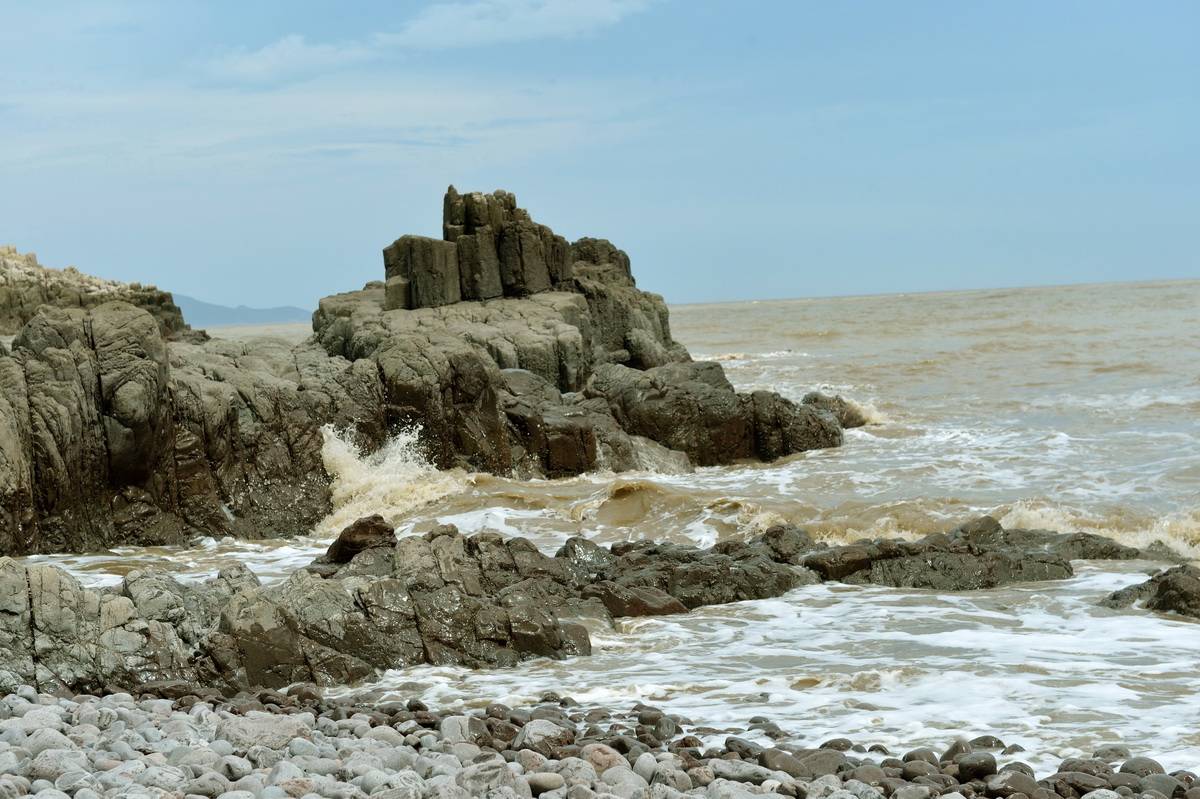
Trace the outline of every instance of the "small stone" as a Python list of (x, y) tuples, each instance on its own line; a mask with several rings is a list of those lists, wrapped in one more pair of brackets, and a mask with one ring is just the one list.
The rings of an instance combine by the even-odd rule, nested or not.
[(547, 772), (535, 772), (526, 775), (526, 780), (534, 796), (539, 796), (550, 791), (555, 791), (564, 788), (565, 784), (565, 780), (563, 776), (557, 773)]
[(549, 757), (558, 747), (572, 744), (575, 738), (575, 733), (571, 730), (548, 720), (540, 719), (534, 719), (524, 725), (511, 745), (513, 749), (531, 749)]
[(1121, 773), (1128, 773), (1143, 777), (1153, 774), (1164, 774), (1165, 770), (1158, 762), (1146, 757), (1134, 757), (1126, 760), (1122, 765), (1120, 769)]
[(890, 799), (929, 799), (932, 794), (930, 787), (924, 785), (908, 784), (897, 788), (891, 795)]
[(958, 776), (959, 782), (965, 782), (975, 779), (982, 779), (996, 773), (997, 765), (995, 757), (990, 752), (975, 752), (959, 756), (955, 762), (958, 767)]

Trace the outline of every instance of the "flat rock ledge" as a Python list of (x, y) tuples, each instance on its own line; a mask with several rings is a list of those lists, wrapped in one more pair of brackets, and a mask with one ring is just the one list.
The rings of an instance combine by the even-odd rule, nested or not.
[(877, 742), (844, 738), (809, 743), (765, 717), (750, 718), (745, 726), (717, 728), (640, 702), (627, 710), (581, 705), (569, 697), (547, 692), (533, 705), (515, 708), (494, 702), (481, 710), (432, 711), (418, 699), (351, 698), (326, 700), (314, 685), (242, 694), (229, 701), (178, 684), (162, 684), (134, 694), (53, 696), (24, 685), (0, 700), (0, 797), (85, 798), (126, 796), (282, 799), (305, 797), (403, 799), (640, 799), (798, 797), (802, 799), (1133, 799), (1200, 799), (1200, 783), (1194, 770), (1172, 770), (1121, 745), (1102, 745), (1089, 757), (1064, 758), (1053, 773), (1038, 774), (1021, 759), (1022, 746), (1006, 744), (996, 735), (961, 737), (936, 750), (924, 747), (894, 754)]
[(450, 524), (401, 540), (376, 516), (351, 524), (325, 555), (281, 582), (263, 586), (243, 565), (232, 566), (205, 584), (183, 584), (161, 570), (134, 570), (114, 588), (92, 591), (57, 566), (0, 558), (0, 690), (27, 683), (43, 690), (91, 690), (163, 680), (180, 680), (233, 692), (252, 686), (277, 688), (299, 682), (346, 684), (372, 677), (381, 670), (425, 663), (500, 668), (536, 656), (559, 658), (591, 654), (587, 628), (573, 620), (685, 613), (702, 606), (778, 596), (800, 586), (826, 580), (945, 590), (970, 590), (1029, 580), (1061, 579), (1072, 574), (1069, 558), (1143, 558), (1148, 554), (1095, 536), (1004, 529), (989, 516), (915, 543), (880, 541), (830, 548), (820, 546), (802, 529), (780, 525), (749, 541), (724, 541), (709, 549), (641, 541), (602, 547), (581, 537), (572, 538), (551, 558), (525, 539), (487, 533), (465, 536)]

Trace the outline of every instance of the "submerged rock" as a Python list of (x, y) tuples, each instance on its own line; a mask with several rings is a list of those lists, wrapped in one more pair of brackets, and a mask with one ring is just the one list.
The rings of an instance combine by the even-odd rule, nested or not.
[(1187, 565), (1181, 565), (1158, 573), (1146, 582), (1114, 592), (1102, 604), (1115, 608), (1132, 606), (1136, 603), (1149, 610), (1171, 613), (1200, 618), (1200, 569)]
[(825, 579), (855, 583), (956, 591), (990, 588), (1014, 583), (1066, 578), (1073, 574), (1071, 559), (1137, 559), (1151, 554), (1099, 536), (1084, 533), (1066, 534), (1041, 530), (1005, 529), (991, 516), (983, 516), (944, 534), (934, 534), (915, 542), (884, 540), (828, 548), (807, 554), (801, 562)]
[(802, 397), (801, 404), (815, 407), (832, 413), (844, 429), (849, 429), (861, 427), (867, 424), (868, 420), (860, 407), (838, 395), (830, 396), (820, 392), (809, 392)]

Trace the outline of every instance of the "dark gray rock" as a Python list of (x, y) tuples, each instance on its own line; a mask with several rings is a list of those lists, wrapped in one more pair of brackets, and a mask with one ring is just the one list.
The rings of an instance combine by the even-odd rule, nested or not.
[(698, 465), (711, 465), (751, 458), (769, 460), (810, 449), (841, 445), (842, 433), (835, 419), (829, 414), (796, 404), (766, 391), (742, 396), (735, 392), (717, 362), (671, 364), (641, 371), (614, 364), (598, 366), (584, 394), (605, 399), (619, 425), (628, 432), (654, 440), (673, 450), (684, 452)]
[(583, 597), (599, 599), (613, 618), (620, 617), (655, 616), (685, 613), (689, 610), (677, 599), (664, 591), (653, 587), (631, 586), (622, 586), (610, 581), (603, 581), (589, 586), (583, 590)]
[(330, 545), (325, 555), (327, 561), (334, 564), (342, 564), (350, 562), (359, 552), (376, 547), (393, 547), (397, 544), (394, 528), (378, 515), (372, 515), (357, 520), (345, 528)]
[(409, 304), (403, 307), (414, 308), (436, 307), (459, 302), (462, 298), (462, 282), (460, 276), (457, 247), (455, 243), (420, 236), (406, 235), (398, 239), (384, 251), (385, 272), (387, 280), (398, 277), (408, 281)]
[(1173, 613), (1200, 618), (1200, 568), (1184, 565), (1165, 570), (1155, 575), (1148, 581), (1113, 593), (1102, 603), (1113, 608), (1127, 607), (1137, 603), (1149, 610)]
[[(1046, 531), (1004, 530), (993, 518), (985, 517), (944, 534), (934, 534), (915, 542), (888, 540), (823, 549), (806, 555), (802, 562), (823, 578), (861, 584), (868, 583), (899, 587), (944, 590), (972, 590), (1016, 583), (1065, 578), (1073, 574), (1068, 558), (1060, 553), (1060, 547), (1079, 548), (1081, 538)], [(1112, 551), (1106, 545), (1088, 540), (1089, 551)], [(1124, 551), (1126, 557), (1141, 557), (1139, 550)]]

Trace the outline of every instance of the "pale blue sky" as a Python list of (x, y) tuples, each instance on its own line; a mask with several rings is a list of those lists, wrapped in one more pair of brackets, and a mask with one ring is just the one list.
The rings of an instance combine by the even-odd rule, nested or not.
[(0, 3), (0, 242), (38, 251), (44, 263), (152, 283), (213, 302), (313, 307), (317, 298), (382, 276), (381, 248), (403, 233), (438, 234), (443, 188), (512, 190), (535, 217), (569, 237), (605, 235), (630, 252), (639, 283), (678, 302), (1200, 276), (1200, 4), (1193, 2), (706, 2), (690, 0), (463, 0), (442, 3), (178, 2)]

